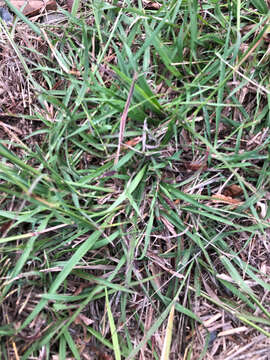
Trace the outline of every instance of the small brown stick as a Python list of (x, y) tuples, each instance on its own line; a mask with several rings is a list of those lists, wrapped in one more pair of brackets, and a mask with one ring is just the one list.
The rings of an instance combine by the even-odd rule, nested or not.
[(133, 76), (132, 84), (131, 85), (128, 96), (123, 113), (122, 114), (120, 122), (120, 128), (118, 140), (118, 147), (116, 157), (114, 163), (114, 165), (117, 165), (119, 158), (121, 149), (121, 145), (123, 140), (126, 122), (127, 117), (131, 100), (134, 90), (136, 79), (137, 81), (137, 72), (135, 72)]

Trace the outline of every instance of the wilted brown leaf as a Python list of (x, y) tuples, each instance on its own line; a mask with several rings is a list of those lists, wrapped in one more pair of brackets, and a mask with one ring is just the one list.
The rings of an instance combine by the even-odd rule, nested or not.
[(3, 223), (0, 229), (0, 233), (1, 235), (5, 233), (9, 228), (12, 224), (12, 223), (11, 219), (10, 221), (6, 222)]
[(184, 165), (187, 170), (196, 171), (200, 169), (205, 170), (207, 169), (207, 165), (203, 162), (186, 162)]
[(68, 0), (66, 1), (67, 5), (67, 9), (70, 13), (72, 10), (74, 0)]
[(141, 141), (141, 137), (136, 137), (128, 141), (124, 144), (124, 148), (131, 147), (135, 146), (137, 144)]
[(238, 196), (243, 194), (243, 190), (242, 189), (239, 185), (233, 184), (231, 185), (227, 187), (226, 186), (223, 192), (223, 195), (228, 196), (234, 198)]
[(197, 161), (185, 162), (184, 165), (187, 170), (193, 171), (202, 170), (206, 170), (207, 168), (207, 163), (209, 155), (209, 151), (207, 151), (205, 156), (199, 161)]
[(22, 0), (11, 0), (12, 5), (13, 5), (20, 10), (24, 5), (22, 12), (24, 15), (33, 16), (38, 14), (45, 10), (55, 10), (57, 9), (57, 5), (55, 0), (26, 0), (28, 1)]
[(235, 199), (229, 196), (227, 196), (220, 194), (215, 194), (211, 197), (213, 201), (213, 202), (218, 203), (223, 203), (227, 204), (234, 205), (238, 206), (242, 204), (243, 202), (238, 199)]
[(162, 4), (157, 3), (159, 2), (151, 1), (144, 1), (144, 8), (148, 10), (156, 10), (160, 9), (161, 5)]
[(74, 323), (77, 324), (86, 324), (84, 325), (88, 326), (94, 323), (94, 320), (92, 320), (88, 318), (84, 315), (80, 313), (75, 319)]

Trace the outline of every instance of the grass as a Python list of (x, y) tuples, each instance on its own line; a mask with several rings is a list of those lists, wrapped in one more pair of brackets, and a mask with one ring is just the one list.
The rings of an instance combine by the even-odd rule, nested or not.
[(269, 13), (266, 1), (177, 1), (153, 3), (128, 1), (118, 2), (90, 1), (81, 4), (75, 0), (71, 13), (62, 10), (67, 19), (64, 24), (51, 25), (34, 22), (25, 17), (7, 1), (16, 14), (16, 29), (9, 29), (1, 22), (1, 75), (6, 82), (5, 98), (1, 99), (0, 188), (1, 269), (0, 274), (1, 327), (0, 359), (15, 359), (223, 359), (254, 358), (266, 359), (269, 349), (270, 326), (269, 285), (269, 144)]

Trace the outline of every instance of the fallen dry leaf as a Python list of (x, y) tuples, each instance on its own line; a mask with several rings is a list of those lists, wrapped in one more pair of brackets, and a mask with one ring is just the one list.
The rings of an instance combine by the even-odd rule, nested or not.
[(126, 142), (123, 146), (124, 148), (133, 147), (141, 141), (141, 137), (136, 137)]
[(161, 6), (162, 5), (157, 2), (149, 1), (144, 1), (144, 8), (148, 10), (156, 10), (160, 9)]
[(74, 75), (78, 77), (82, 76), (81, 75), (80, 71), (75, 69), (70, 70), (68, 73)]
[(223, 195), (228, 196), (234, 198), (238, 196), (243, 194), (243, 190), (242, 189), (239, 185), (233, 184), (232, 185), (225, 187), (224, 192), (223, 190)]
[(184, 165), (187, 170), (196, 171), (200, 169), (205, 170), (207, 169), (207, 167), (206, 163), (202, 162), (187, 162), (185, 163), (184, 164)]
[(229, 196), (227, 196), (220, 194), (215, 194), (210, 198), (216, 203), (224, 203), (232, 205), (240, 206), (243, 202), (238, 199), (235, 199)]
[(57, 5), (55, 0), (26, 0), (11, 0), (12, 5), (13, 5), (20, 10), (25, 4), (25, 6), (22, 11), (23, 14), (28, 16), (32, 16), (37, 15), (43, 11), (46, 10), (55, 10), (57, 9)]
[(70, 13), (72, 10), (74, 0), (68, 0), (66, 1), (67, 5), (67, 9)]
[(84, 315), (80, 313), (75, 319), (74, 323), (77, 324), (86, 324), (84, 325), (88, 326), (94, 323), (94, 320), (92, 320), (88, 318)]
[(12, 221), (10, 220), (11, 221), (5, 222), (3, 223), (0, 229), (0, 233), (1, 235), (5, 233), (10, 227), (12, 225)]
[(209, 155), (209, 151), (207, 151), (205, 156), (199, 161), (185, 162), (184, 165), (187, 170), (192, 171), (202, 170), (203, 171), (207, 169), (207, 163)]

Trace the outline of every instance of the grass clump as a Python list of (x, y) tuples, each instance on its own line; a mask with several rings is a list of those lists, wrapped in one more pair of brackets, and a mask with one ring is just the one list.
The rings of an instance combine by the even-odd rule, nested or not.
[(174, 1), (157, 3), (124, 1), (120, 3), (95, 1), (82, 3), (76, 16), (77, 1), (71, 14), (65, 11), (66, 23), (59, 25), (34, 24), (18, 13), (17, 30), (10, 31), (2, 23), (2, 76), (8, 78), (10, 65), (19, 69), (1, 102), (0, 187), (1, 265), (1, 358), (43, 359), (160, 359), (230, 359), (233, 353), (254, 357), (259, 348), (264, 359), (269, 350), (269, 189), (269, 16), (266, 1), (218, 2)]

